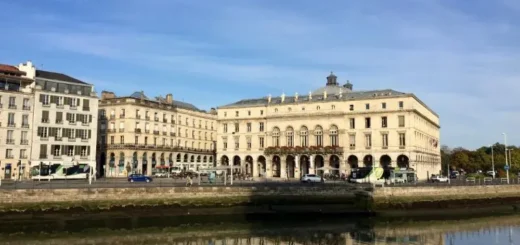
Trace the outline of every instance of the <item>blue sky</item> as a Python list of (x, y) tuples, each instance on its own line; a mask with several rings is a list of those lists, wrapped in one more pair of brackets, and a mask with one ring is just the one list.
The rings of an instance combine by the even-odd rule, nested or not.
[(115, 0), (2, 0), (0, 6), (4, 33), (0, 47), (0, 63), (17, 64), (31, 59), (39, 68), (62, 72), (95, 84), (97, 91), (108, 90), (124, 96), (141, 89), (151, 96), (172, 93), (175, 99), (190, 102), (205, 110), (245, 98), (307, 92), (323, 85), (329, 72), (334, 71), (342, 83), (349, 79), (357, 90), (392, 88), (404, 92), (413, 92), (441, 116), (441, 144), (474, 148), (503, 140), (502, 132), (507, 132), (510, 143), (519, 145), (520, 103), (517, 98), (520, 91), (520, 0), (473, 0), (469, 1), (415, 0), (386, 1), (338, 0), (319, 1), (311, 0)]

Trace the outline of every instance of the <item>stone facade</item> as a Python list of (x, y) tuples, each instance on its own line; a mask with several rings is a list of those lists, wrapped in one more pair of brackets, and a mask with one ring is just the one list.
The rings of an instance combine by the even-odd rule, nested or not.
[(32, 123), (34, 97), (30, 87), (34, 80), (24, 77), (26, 73), (13, 66), (4, 65), (0, 65), (0, 178), (5, 179), (23, 179), (27, 177), (29, 166), (29, 156), (31, 151)]
[(255, 177), (278, 178), (297, 178), (306, 173), (343, 173), (348, 174), (353, 167), (372, 166), (411, 168), (416, 170), (420, 180), (426, 180), (430, 175), (439, 173), (441, 169), (440, 158), (440, 127), (438, 115), (429, 108), (413, 94), (391, 90), (353, 91), (353, 85), (349, 82), (342, 86), (338, 84), (336, 76), (332, 74), (327, 78), (326, 86), (304, 95), (287, 96), (283, 94), (279, 97), (268, 96), (260, 99), (248, 99), (218, 108), (217, 160), (219, 165), (237, 165), (246, 173)]
[(129, 96), (117, 97), (113, 92), (103, 91), (100, 103), (100, 121), (98, 146), (100, 150), (98, 155), (99, 169), (106, 177), (126, 177), (129, 172), (149, 174), (161, 168), (167, 169), (174, 166), (195, 170), (214, 166), (215, 155), (216, 125), (216, 113), (203, 111), (190, 104), (173, 100), (173, 96), (169, 93), (165, 98), (159, 97), (152, 99), (146, 97), (143, 92), (136, 92)]

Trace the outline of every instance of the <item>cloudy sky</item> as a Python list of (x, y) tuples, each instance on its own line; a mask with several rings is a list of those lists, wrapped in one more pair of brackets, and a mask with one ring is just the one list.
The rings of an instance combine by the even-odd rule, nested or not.
[(283, 0), (19, 0), (2, 0), (0, 4), (3, 33), (0, 48), (0, 63), (17, 64), (31, 59), (39, 68), (62, 72), (95, 84), (97, 91), (109, 90), (125, 96), (139, 89), (152, 96), (172, 92), (175, 99), (190, 102), (204, 110), (245, 98), (272, 95), (303, 93), (323, 85), (329, 72), (334, 71), (342, 83), (349, 79), (357, 90), (392, 88), (404, 92), (413, 92), (441, 116), (441, 144), (474, 148), (503, 140), (502, 132), (506, 132), (510, 143), (520, 145), (519, 127), (520, 123), (520, 0), (473, 0), (469, 1), (431, 0), (351, 0)]

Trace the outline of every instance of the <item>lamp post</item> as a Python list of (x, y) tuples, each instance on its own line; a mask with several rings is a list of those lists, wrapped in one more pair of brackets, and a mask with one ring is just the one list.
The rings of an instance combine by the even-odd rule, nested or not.
[(509, 167), (508, 162), (507, 145), (507, 137), (506, 133), (502, 133), (504, 136), (505, 153), (505, 164), (507, 167), (506, 174), (507, 180), (507, 184), (509, 184)]
[(494, 154), (493, 145), (490, 145), (491, 149), (492, 159), (491, 158), (492, 164), (492, 168), (493, 176), (492, 174), (493, 179), (495, 178), (495, 174), (494, 159)]

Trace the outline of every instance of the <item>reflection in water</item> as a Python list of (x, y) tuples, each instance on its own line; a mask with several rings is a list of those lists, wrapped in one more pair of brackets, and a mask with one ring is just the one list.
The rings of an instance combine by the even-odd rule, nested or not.
[(0, 217), (0, 244), (61, 244), (65, 245), (86, 244), (167, 244), (190, 245), (295, 245), (299, 244), (344, 245), (393, 244), (442, 245), (468, 245), (515, 244), (520, 244), (520, 216), (515, 215), (446, 221), (438, 220), (405, 220), (359, 217), (336, 217), (299, 215), (285, 216), (276, 215), (248, 216), (168, 216), (165, 212), (153, 215), (140, 213), (104, 213), (75, 215), (17, 215)]

